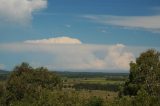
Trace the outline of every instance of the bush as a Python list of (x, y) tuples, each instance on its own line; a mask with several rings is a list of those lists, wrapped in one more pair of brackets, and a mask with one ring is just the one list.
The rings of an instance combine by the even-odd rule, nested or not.
[(89, 99), (87, 104), (85, 105), (88, 106), (103, 106), (103, 100), (100, 98), (95, 96), (93, 97), (92, 97)]

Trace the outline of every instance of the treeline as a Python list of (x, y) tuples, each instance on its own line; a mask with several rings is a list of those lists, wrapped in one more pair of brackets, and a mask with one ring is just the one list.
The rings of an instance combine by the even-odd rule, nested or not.
[(73, 87), (74, 88), (77, 90), (83, 90), (81, 89), (90, 90), (99, 90), (110, 91), (117, 92), (119, 89), (119, 85), (115, 84), (96, 84), (84, 83), (80, 83), (78, 84), (74, 84)]
[(100, 77), (104, 77), (109, 78), (107, 77), (112, 78), (119, 78), (126, 77), (124, 78), (128, 77), (129, 73), (112, 73), (98, 72), (68, 72), (70, 71), (66, 72), (68, 71), (64, 72), (59, 72), (57, 71), (56, 73), (63, 77), (74, 78), (91, 78)]
[(0, 81), (8, 80), (7, 79), (10, 72), (8, 71), (0, 70)]
[(9, 71), (1, 70), (0, 69), (0, 74), (9, 74), (10, 72)]

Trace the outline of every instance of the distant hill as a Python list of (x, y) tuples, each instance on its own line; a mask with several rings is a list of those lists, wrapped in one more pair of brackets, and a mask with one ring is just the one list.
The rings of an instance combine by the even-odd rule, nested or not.
[(0, 74), (9, 74), (10, 72), (9, 71), (1, 70), (0, 69)]
[(7, 79), (10, 72), (9, 71), (1, 70), (0, 71), (0, 81), (6, 80)]

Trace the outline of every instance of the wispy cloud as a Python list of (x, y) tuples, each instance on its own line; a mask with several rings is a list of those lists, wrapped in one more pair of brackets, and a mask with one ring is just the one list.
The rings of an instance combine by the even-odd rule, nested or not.
[(104, 30), (101, 30), (101, 32), (106, 33), (108, 31)]
[(21, 24), (25, 24), (29, 22), (32, 18), (32, 16), (33, 12), (43, 9), (47, 7), (47, 0), (0, 0), (0, 21), (13, 22), (19, 23)]
[(156, 7), (150, 8), (158, 14), (160, 14), (160, 7), (158, 6)]
[(154, 32), (159, 32), (160, 30), (160, 15), (152, 16), (117, 16), (101, 15), (87, 15), (83, 16), (83, 17), (94, 21), (102, 24), (111, 25), (123, 27), (135, 28), (140, 29), (146, 30)]
[(71, 28), (71, 25), (67, 24), (66, 23), (65, 27), (70, 28)]
[[(130, 61), (134, 61), (134, 57), (133, 53), (128, 51), (126, 46), (122, 44), (110, 45), (95, 45), (91, 44), (69, 45), (63, 44), (47, 43), (43, 43), (43, 39), (42, 42), (37, 44), (38, 43), (34, 43), (28, 42), (29, 43), (24, 42), (18, 43), (0, 44), (0, 51), (12, 53), (22, 54), (25, 53), (30, 62), (37, 63), (40, 65), (48, 67), (49, 69), (62, 70), (107, 70), (105, 71), (113, 70), (117, 70), (115, 71), (122, 70), (128, 70)], [(37, 56), (41, 56), (39, 58), (33, 59)], [(45, 57), (46, 59), (48, 56), (48, 58), (45, 62)]]

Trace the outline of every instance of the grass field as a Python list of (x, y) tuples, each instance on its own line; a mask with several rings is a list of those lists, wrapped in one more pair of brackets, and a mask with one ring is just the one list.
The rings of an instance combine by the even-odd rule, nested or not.
[(101, 77), (93, 76), (95, 77), (91, 76), (93, 77), (78, 78), (72, 77), (67, 78), (69, 77), (62, 77), (63, 81), (63, 86), (66, 90), (66, 88), (69, 89), (80, 90), (84, 90), (85, 92), (85, 89), (87, 93), (89, 89), (90, 93), (93, 90), (99, 91), (100, 92), (98, 93), (103, 92), (103, 94), (107, 95), (106, 92), (107, 91), (115, 93), (117, 93), (117, 92), (122, 84), (124, 84), (125, 81), (127, 77), (119, 76), (115, 76)]
[(123, 84), (125, 80), (114, 80), (108, 79), (101, 77), (103, 78), (97, 77), (95, 78), (65, 78), (63, 79), (65, 84), (72, 84), (83, 83), (96, 84)]

